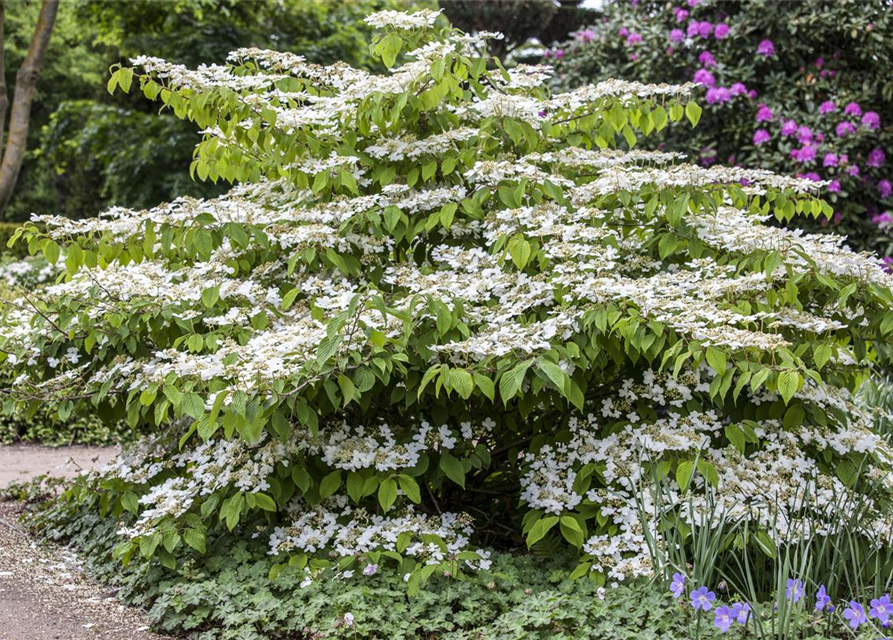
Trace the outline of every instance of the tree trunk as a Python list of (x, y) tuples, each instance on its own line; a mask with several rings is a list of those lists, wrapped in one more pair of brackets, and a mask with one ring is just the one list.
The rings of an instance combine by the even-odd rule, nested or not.
[(5, 126), (8, 107), (8, 92), (6, 83), (5, 68), (5, 0), (0, 0), (0, 148), (2, 148), (5, 132)]
[(29, 125), (31, 104), (45, 53), (50, 41), (60, 0), (43, 0), (35, 31), (26, 56), (17, 73), (5, 149), (0, 167), (0, 212), (5, 210), (12, 196), (25, 154)]

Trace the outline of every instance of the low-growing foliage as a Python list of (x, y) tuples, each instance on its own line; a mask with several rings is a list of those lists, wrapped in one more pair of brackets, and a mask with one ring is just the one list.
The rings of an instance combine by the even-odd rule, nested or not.
[(860, 496), (865, 508), (853, 535), (875, 546), (890, 540), (893, 453), (851, 395), (874, 368), (889, 361), (893, 316), (892, 278), (875, 256), (850, 252), (839, 238), (796, 233), (764, 222), (834, 214), (812, 181), (735, 168), (693, 166), (671, 153), (636, 150), (635, 145), (673, 122), (697, 125), (701, 112), (690, 85), (645, 85), (614, 80), (552, 96), (546, 86), (549, 68), (520, 66), (508, 70), (476, 53), (493, 34), (463, 35), (430, 11), (408, 14), (386, 11), (368, 17), (380, 31), (371, 46), (390, 72), (379, 76), (341, 64), (321, 68), (291, 54), (243, 48), (227, 64), (191, 69), (150, 57), (113, 71), (109, 90), (138, 91), (205, 131), (191, 167), (195, 177), (239, 184), (213, 201), (183, 198), (147, 211), (114, 210), (101, 218), (76, 221), (46, 216), (25, 227), (17, 240), (66, 270), (60, 282), (37, 292), (33, 306), (15, 302), (4, 316), (0, 358), (14, 385), (6, 391), (8, 411), (47, 402), (90, 408), (157, 432), (66, 495), (121, 520), (115, 554), (126, 563), (141, 559), (174, 571), (250, 536), (275, 556), (268, 577), (307, 586), (375, 569), (398, 576), (415, 596), (430, 579), (492, 570), (491, 549), (574, 555), (573, 577), (613, 583), (654, 575), (650, 549), (639, 508), (653, 511), (656, 499), (637, 490), (653, 474), (692, 503), (676, 524), (691, 531), (715, 497), (749, 527), (739, 545), (763, 554), (790, 533), (774, 524), (799, 512), (801, 492), (808, 489), (818, 523), (837, 496)]

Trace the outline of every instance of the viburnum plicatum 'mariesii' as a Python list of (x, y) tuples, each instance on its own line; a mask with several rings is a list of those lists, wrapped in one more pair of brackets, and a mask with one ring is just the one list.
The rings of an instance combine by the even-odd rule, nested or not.
[[(800, 511), (803, 485), (810, 485), (818, 512), (861, 483), (876, 481), (889, 493), (891, 452), (848, 396), (872, 366), (890, 357), (892, 279), (873, 256), (851, 253), (834, 236), (811, 236), (764, 224), (766, 218), (833, 213), (813, 195), (817, 183), (758, 171), (689, 165), (678, 154), (634, 150), (637, 139), (701, 114), (688, 86), (646, 85), (615, 80), (552, 96), (544, 86), (549, 67), (503, 67), (478, 55), (480, 37), (454, 31), (432, 12), (370, 16), (381, 32), (372, 45), (390, 71), (378, 76), (342, 64), (320, 67), (292, 54), (247, 49), (235, 51), (227, 66), (184, 67), (148, 57), (135, 60), (141, 92), (203, 128), (192, 169), (199, 178), (239, 183), (226, 196), (207, 201), (182, 198), (147, 211), (112, 210), (97, 219), (37, 218), (20, 239), (66, 267), (57, 283), (23, 297), (5, 314), (1, 346), (11, 380), (7, 407), (53, 401), (157, 426), (158, 432), (72, 493), (120, 517), (124, 560), (136, 553), (172, 565), (180, 541), (203, 552), (208, 535), (265, 535), (281, 570), (319, 573), (398, 565), (413, 592), (434, 572), (487, 568), (487, 548), (565, 540), (581, 557), (579, 573), (617, 580), (651, 571), (639, 508), (659, 510), (640, 486), (656, 471), (698, 492), (707, 484), (742, 518), (759, 505)], [(789, 520), (767, 510), (753, 525), (784, 537)], [(890, 536), (890, 516), (879, 508), (864, 535)], [(109, 85), (130, 91), (135, 71), (119, 67)]]

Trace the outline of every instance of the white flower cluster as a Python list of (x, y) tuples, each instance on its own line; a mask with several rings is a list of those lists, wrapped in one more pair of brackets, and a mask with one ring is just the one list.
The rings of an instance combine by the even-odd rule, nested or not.
[(392, 10), (381, 11), (370, 15), (365, 18), (365, 22), (375, 27), (381, 28), (392, 27), (398, 29), (407, 30), (416, 29), (433, 26), (437, 18), (442, 12), (442, 10), (433, 10), (426, 9), (412, 13), (408, 13)]

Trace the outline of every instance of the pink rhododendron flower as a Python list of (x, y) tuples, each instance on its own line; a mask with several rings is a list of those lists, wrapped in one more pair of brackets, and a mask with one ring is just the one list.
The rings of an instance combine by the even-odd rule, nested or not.
[(859, 104), (855, 102), (850, 102), (845, 106), (844, 111), (844, 115), (853, 116), (857, 117), (861, 116), (862, 112)]
[(771, 136), (767, 130), (763, 129), (757, 129), (753, 136), (753, 145), (758, 146), (770, 140)]
[(708, 87), (714, 87), (716, 83), (715, 77), (711, 73), (705, 69), (700, 69), (695, 72), (693, 78), (694, 82), (702, 84)]
[(821, 177), (815, 172), (809, 172), (802, 174), (798, 174), (798, 176), (815, 182), (821, 181)]
[(637, 33), (631, 33), (627, 38), (627, 43), (631, 45), (637, 44), (642, 42), (642, 36)]
[(844, 137), (855, 132), (855, 128), (852, 123), (845, 121), (838, 124), (836, 128), (836, 135), (839, 137)]
[(838, 167), (838, 156), (834, 153), (826, 153), (823, 159), (823, 167), (827, 168), (830, 167)]
[(815, 60), (814, 66), (818, 69), (821, 69), (824, 65), (825, 60), (821, 57), (820, 57)]
[(839, 193), (841, 190), (841, 185), (839, 181), (835, 179), (831, 181), (827, 187), (828, 192)]
[(860, 173), (858, 164), (852, 164), (847, 170), (848, 175), (852, 176), (853, 177), (858, 177)]
[(699, 22), (698, 35), (703, 38), (708, 38), (713, 32), (713, 27), (712, 23), (705, 21)]
[(893, 192), (893, 185), (887, 180), (882, 180), (878, 182), (878, 191), (881, 198), (889, 198)]
[(714, 33), (714, 37), (717, 39), (724, 39), (728, 34), (731, 28), (725, 23), (720, 23), (715, 26)]
[(595, 39), (597, 34), (594, 30), (588, 28), (576, 33), (576, 39), (585, 43), (590, 42)]
[(730, 92), (732, 96), (737, 96), (746, 94), (747, 92), (746, 86), (742, 82), (737, 82), (732, 84), (730, 88)]
[(672, 29), (669, 36), (671, 41), (675, 42), (679, 42), (683, 41), (685, 36), (681, 29)]
[(756, 116), (756, 122), (764, 122), (773, 120), (774, 116), (771, 110), (768, 106), (761, 102), (758, 106), (758, 110)]
[(823, 115), (825, 114), (834, 112), (836, 109), (836, 105), (833, 101), (825, 101), (820, 105), (818, 110), (819, 114)]
[(674, 15), (677, 22), (683, 22), (687, 19), (689, 15), (688, 11), (682, 8), (673, 8)]
[(869, 129), (874, 130), (878, 129), (880, 125), (880, 120), (879, 116), (876, 112), (872, 111), (867, 111), (862, 117), (862, 125)]
[(812, 146), (807, 145), (798, 150), (796, 158), (799, 162), (804, 163), (810, 162), (814, 160), (816, 156), (816, 148)]
[(875, 148), (868, 154), (866, 162), (867, 166), (874, 168), (877, 168), (885, 164), (886, 160), (885, 152), (879, 148)]
[(622, 27), (619, 31), (619, 35), (622, 37), (626, 38), (629, 34), (630, 33), (628, 29), (624, 27)]
[(797, 132), (798, 136), (798, 140), (801, 144), (805, 144), (811, 142), (813, 138), (813, 131), (807, 126), (803, 125), (798, 128)]
[(756, 99), (758, 95), (757, 91), (752, 89), (748, 92), (749, 99)]
[(554, 55), (556, 59), (562, 59), (564, 56), (564, 50), (562, 49), (559, 49), (555, 50)]
[(713, 55), (709, 51), (705, 51), (700, 54), (698, 59), (702, 66), (708, 69), (716, 66), (716, 61)]
[(708, 104), (720, 103), (721, 104), (730, 101), (732, 96), (728, 88), (722, 87), (708, 89), (705, 99)]
[(766, 57), (770, 57), (774, 56), (775, 52), (774, 45), (771, 40), (765, 39), (759, 43), (756, 53), (759, 55)]
[(781, 134), (784, 136), (790, 136), (798, 132), (798, 126), (796, 122), (791, 119), (787, 119), (783, 124), (781, 128)]

